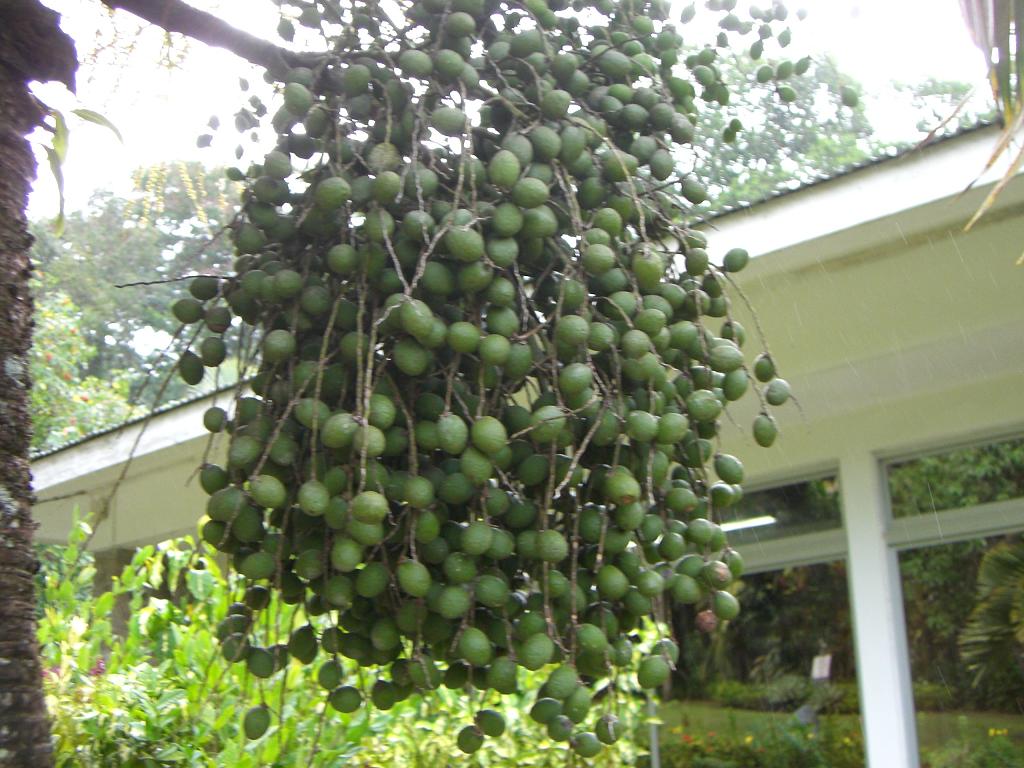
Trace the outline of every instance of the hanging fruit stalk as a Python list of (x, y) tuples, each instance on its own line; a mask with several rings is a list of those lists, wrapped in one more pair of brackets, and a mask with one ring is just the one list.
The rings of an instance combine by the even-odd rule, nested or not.
[[(278, 146), (245, 173), (244, 214), (235, 229), (236, 273), (226, 279), (197, 278), (173, 312), (182, 323), (205, 323), (206, 337), (180, 360), (181, 376), (194, 385), (226, 358), (223, 338), (236, 318), (259, 338), (259, 370), (231, 413), (211, 408), (205, 425), (231, 434), (226, 465), (203, 467), (200, 480), (209, 497), (202, 538), (228, 555), (252, 586), (218, 629), (224, 657), (268, 678), (290, 659), (320, 664), (319, 680), (333, 709), (349, 713), (368, 703), (384, 709), (415, 691), (471, 687), (498, 695), (516, 691), (519, 668), (550, 671), (530, 715), (583, 756), (594, 755), (622, 731), (613, 715), (590, 711), (596, 684), (633, 671), (641, 688), (661, 687), (679, 660), (678, 646), (666, 637), (632, 669), (631, 629), (677, 604), (693, 605), (706, 631), (740, 610), (728, 588), (743, 568), (715, 517), (741, 497), (742, 463), (716, 448), (725, 407), (754, 389), (765, 406), (752, 427), (759, 445), (772, 445), (777, 429), (767, 410), (790, 396), (767, 354), (748, 369), (743, 326), (731, 318), (728, 282), (749, 260), (741, 248), (712, 264), (705, 235), (684, 225), (692, 206), (707, 198), (691, 149), (698, 109), (729, 102), (712, 46), (684, 56), (681, 36), (660, 1), (429, 0), (404, 4), (405, 22), (391, 22), (375, 3), (306, 5), (300, 23), (335, 30), (320, 65), (278, 73), (283, 103), (272, 119)], [(303, 608), (304, 623), (276, 646), (259, 620), (272, 591)], [(724, 30), (765, 40), (786, 13), (777, 5), (742, 24), (721, 1)], [(505, 730), (500, 714), (482, 708), (457, 738), (466, 753)], [(244, 731), (255, 739), (268, 729), (271, 715), (263, 705), (247, 713)], [(355, 682), (343, 660), (378, 669), (368, 690)]]

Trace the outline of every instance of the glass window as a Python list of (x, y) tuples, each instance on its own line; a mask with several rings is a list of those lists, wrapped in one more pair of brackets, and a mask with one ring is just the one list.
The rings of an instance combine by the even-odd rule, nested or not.
[(933, 513), (980, 504), (1024, 497), (1024, 436), (978, 446), (973, 446), (893, 464), (887, 470), (893, 517), (897, 518)]
[[(1024, 767), (1024, 639), (1024, 615), (1012, 607), (1024, 604), (1024, 537), (1017, 534), (907, 550), (899, 554), (921, 763), (925, 766), (979, 766)], [(949, 508), (965, 505), (951, 488), (940, 491)], [(942, 478), (938, 467), (930, 466), (927, 473)], [(980, 498), (973, 489), (964, 489), (971, 500)]]
[[(676, 627), (682, 650), (672, 700), (662, 704), (662, 753), (664, 765), (692, 766), (801, 765), (855, 766), (864, 764), (845, 561), (745, 575), (736, 590), (743, 609), (737, 618), (708, 635), (697, 630), (692, 612), (680, 609), (676, 616)], [(818, 663), (818, 670), (828, 672), (820, 681), (811, 679), (815, 658), (829, 656), (829, 664)], [(792, 496), (804, 500), (805, 491)]]
[(840, 528), (842, 523), (840, 510), (838, 481), (834, 476), (748, 493), (739, 503), (722, 511), (721, 522), (728, 532), (730, 543), (742, 550), (743, 544), (832, 529)]
[[(999, 766), (1024, 768), (1024, 612), (1012, 607), (1024, 605), (1024, 538), (1015, 534), (918, 547), (900, 552), (899, 557), (921, 763), (926, 766)], [(1024, 436), (965, 447), (892, 464), (887, 470), (893, 517), (903, 519), (1024, 497)]]

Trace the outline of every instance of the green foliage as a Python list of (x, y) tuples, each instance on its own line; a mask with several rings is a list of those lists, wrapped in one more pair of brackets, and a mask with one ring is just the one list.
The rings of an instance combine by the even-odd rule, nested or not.
[(1024, 437), (976, 446), (972, 446), (909, 461), (889, 467), (889, 483), (893, 514), (897, 518), (921, 514), (927, 514), (979, 504), (1024, 497)]
[[(64, 182), (63, 167), (67, 157), (70, 135), (67, 119), (61, 111), (47, 107), (47, 115), (42, 127), (52, 135), (49, 144), (39, 143), (46, 155), (58, 192), (59, 211), (51, 226), (55, 235), (59, 238), (63, 233), (66, 221), (65, 214)], [(119, 141), (123, 141), (121, 134), (117, 127), (103, 115), (90, 109), (78, 108), (70, 112), (85, 122), (107, 128), (117, 137)]]
[(744, 683), (734, 680), (726, 680), (718, 682), (711, 687), (711, 697), (724, 706), (754, 710), (792, 711), (813, 699), (817, 702), (827, 704), (832, 695), (816, 694), (818, 687), (812, 685), (809, 679), (798, 675), (785, 674), (767, 683)]
[[(736, 680), (723, 680), (713, 683), (709, 688), (709, 698), (724, 707), (756, 711), (792, 711), (804, 704), (809, 704), (817, 711), (832, 714), (859, 714), (859, 697), (856, 682), (823, 683), (813, 684), (808, 678), (795, 675), (783, 675), (767, 683), (746, 683)], [(920, 712), (942, 711), (963, 705), (963, 701), (957, 699), (957, 691), (947, 685), (926, 681), (914, 681), (913, 686), (913, 696), (916, 710)]]
[(82, 313), (69, 296), (60, 292), (45, 292), (36, 304), (34, 337), (30, 365), (33, 387), (30, 393), (30, 410), (33, 426), (32, 449), (43, 450), (59, 445), (99, 429), (120, 424), (134, 414), (128, 399), (129, 379), (121, 371), (108, 371), (104, 379), (84, 373), (97, 351), (81, 330)]
[(763, 687), (758, 684), (745, 683), (738, 680), (726, 679), (712, 683), (709, 687), (708, 692), (711, 699), (720, 704), (727, 707), (755, 710), (762, 709), (764, 705)]
[(972, 108), (971, 99), (973, 89), (968, 83), (930, 78), (917, 83), (894, 83), (894, 88), (921, 114), (915, 128), (924, 135), (936, 130), (939, 134), (967, 130), (982, 121), (991, 122), (995, 120), (997, 114), (990, 102), (987, 108), (980, 109)]
[[(850, 679), (854, 673), (852, 639), (846, 582), (845, 562), (838, 561), (833, 563), (786, 569), (743, 577), (738, 592), (745, 609), (727, 631), (705, 640), (694, 632), (686, 646), (696, 653), (700, 647), (704, 650), (702, 669), (704, 684), (728, 678), (766, 684), (791, 673), (806, 680), (812, 659), (824, 648), (833, 656), (832, 673), (833, 679)], [(702, 696), (701, 680), (686, 680), (688, 695)]]
[[(873, 131), (862, 105), (851, 109), (840, 106), (840, 89), (851, 82), (837, 67), (832, 59), (813, 63), (808, 77), (789, 78), (788, 85), (795, 91), (795, 99), (787, 104), (778, 100), (774, 82), (753, 85), (737, 94), (733, 105), (743, 117), (743, 127), (732, 141), (718, 140), (702, 156), (714, 194), (709, 210), (719, 210), (757, 202), (774, 193), (835, 174), (880, 153), (883, 149), (872, 137)], [(730, 117), (723, 110), (703, 112), (700, 126), (706, 135), (721, 136), (729, 129)], [(725, 59), (719, 65), (751, 77), (766, 64), (765, 58), (754, 62), (746, 57), (734, 56)]]
[(954, 691), (948, 685), (926, 681), (918, 681), (913, 683), (913, 697), (916, 711), (938, 711), (947, 710), (962, 702), (956, 702)]
[[(932, 547), (901, 553), (900, 560), (914, 679), (933, 681), (955, 691), (946, 707), (1003, 708), (1013, 712), (1024, 695), (1024, 667), (1020, 664), (1024, 638), (1015, 604), (1024, 606), (1024, 580), (1014, 576), (1015, 553), (1021, 546), (1012, 542), (996, 545), (990, 558), (986, 553), (990, 543), (981, 540)], [(1019, 438), (970, 447), (900, 463), (889, 469), (890, 490), (894, 515), (939, 514), (948, 510), (1024, 497), (1024, 439)]]
[[(217, 617), (225, 611), (231, 595), (217, 572), (215, 563), (194, 561), (194, 553), (186, 540), (140, 550), (109, 592), (82, 601), (80, 594), (89, 587), (95, 571), (90, 567), (48, 574), (43, 593), (44, 610), (38, 629), (45, 675), (44, 684), (51, 712), (58, 766), (169, 764), (213, 765), (213, 754), (230, 754), (237, 765), (272, 764), (273, 759), (263, 762), (265, 742), (255, 742), (245, 754), (231, 743), (232, 732), (237, 733), (239, 714), (256, 696), (241, 676), (223, 675), (217, 661), (213, 631)], [(129, 600), (131, 617), (127, 635), (121, 639), (112, 634), (112, 614), (117, 600)], [(155, 595), (167, 579), (184, 581), (192, 600), (174, 600)], [(76, 564), (89, 529), (81, 523), (64, 553), (65, 564)]]
[[(186, 292), (184, 282), (158, 282), (192, 274), (224, 271), (231, 263), (231, 252), (224, 236), (213, 238), (234, 216), (232, 183), (196, 162), (182, 162), (137, 170), (132, 192), (123, 198), (108, 191), (96, 191), (86, 209), (68, 213), (63, 234), (57, 237), (46, 224), (34, 224), (32, 260), (45, 277), (36, 298), (44, 306), (67, 296), (78, 309), (77, 334), (94, 352), (80, 364), (79, 375), (106, 380), (120, 375), (140, 401), (151, 405), (158, 387), (151, 382), (143, 391), (144, 382), (171, 369), (174, 358), (158, 354), (176, 330), (176, 325), (166, 314), (167, 305)], [(173, 379), (163, 401), (174, 400), (186, 394), (186, 388)], [(115, 286), (134, 281), (158, 281), (154, 284), (119, 288)]]
[(852, 714), (859, 715), (860, 711), (859, 694), (856, 681), (843, 681), (832, 683), (819, 683), (813, 687), (809, 701), (816, 711), (831, 714)]
[(1019, 743), (1009, 738), (1006, 730), (990, 728), (986, 740), (968, 739), (961, 728), (961, 734), (941, 748), (929, 751), (922, 756), (922, 768), (1024, 768), (1024, 754)]
[[(979, 706), (992, 705), (991, 697), (979, 694), (972, 689), (969, 673), (959, 659), (956, 636), (967, 620), (974, 602), (975, 581), (979, 562), (985, 547), (984, 542), (977, 541), (937, 546), (901, 553), (900, 562), (912, 677), (919, 682), (932, 681), (944, 688), (951, 686), (958, 692), (954, 698), (962, 705)], [(925, 699), (935, 702), (926, 692)]]
[[(928, 79), (918, 83), (894, 83), (894, 88), (917, 116), (916, 133), (909, 129), (902, 136), (883, 139), (877, 136), (863, 104), (850, 108), (843, 105), (843, 90), (857, 85), (828, 57), (810, 63), (809, 77), (787, 79), (796, 97), (790, 102), (778, 101), (775, 82), (758, 83), (735, 94), (730, 106), (743, 116), (743, 129), (730, 132), (730, 117), (721, 109), (703, 112), (697, 127), (711, 138), (701, 156), (713, 195), (700, 209), (703, 215), (753, 203), (804, 184), (834, 176), (850, 168), (913, 146), (933, 130), (940, 136), (972, 127), (993, 117), (991, 110), (979, 111), (973, 103), (960, 104), (972, 89), (966, 83)], [(765, 65), (775, 67), (781, 62), (735, 56), (722, 58), (717, 66), (749, 77)], [(944, 123), (955, 111), (956, 117)]]
[(974, 674), (976, 683), (989, 689), (996, 686), (1004, 690), (1013, 690), (1014, 685), (1006, 686), (1007, 678), (1017, 682), (1017, 691), (1024, 690), (1024, 538), (1000, 543), (988, 551), (982, 559), (978, 574), (976, 603), (960, 636), (959, 641), (964, 660)]
[[(845, 562), (745, 576), (739, 592), (745, 610), (727, 633), (717, 634), (709, 640), (693, 633), (683, 649), (698, 656), (706, 671), (704, 681), (685, 678), (679, 689), (692, 697), (705, 696), (730, 706), (748, 709), (769, 709), (767, 688), (792, 673), (805, 681), (813, 658), (823, 644), (832, 655), (833, 684), (822, 691), (843, 691), (836, 701), (825, 706), (825, 711), (857, 712), (857, 704)], [(1010, 619), (1011, 580), (992, 593), (997, 600), (979, 603), (975, 595), (979, 565), (988, 545), (981, 541), (936, 546), (901, 553), (900, 562), (916, 707), (920, 712), (960, 709), (1016, 711), (1023, 689), (1018, 671), (1020, 645), (1013, 645), (1014, 626)], [(996, 639), (1006, 642), (988, 667), (993, 673), (977, 677), (970, 667), (986, 648), (998, 647)], [(980, 655), (961, 658), (960, 650), (968, 634), (960, 634), (973, 612), (979, 618), (968, 642)], [(1012, 544), (999, 546), (997, 550), (1013, 549)]]
[(800, 706), (809, 698), (811, 691), (811, 685), (808, 677), (795, 674), (780, 675), (764, 686), (765, 699), (770, 708), (785, 710), (794, 709)]
[[(92, 595), (92, 559), (81, 549), (90, 532), (86, 524), (75, 525), (67, 547), (50, 549), (43, 577), (39, 638), (45, 672), (44, 686), (51, 714), (58, 766), (259, 766), (334, 765), (351, 762), (364, 766), (427, 768), (468, 765), (455, 746), (456, 733), (472, 719), (475, 704), (498, 710), (508, 726), (503, 737), (489, 739), (471, 764), (499, 768), (558, 768), (565, 765), (566, 745), (552, 741), (526, 715), (530, 706), (524, 693), (499, 698), (478, 693), (471, 705), (463, 692), (441, 689), (428, 700), (415, 694), (386, 711), (367, 708), (352, 716), (333, 712), (325, 719), (322, 696), (308, 694), (319, 689), (316, 667), (291, 662), (280, 682), (270, 687), (220, 656), (215, 629), (242, 591), (242, 579), (222, 572), (206, 548), (187, 537), (140, 549), (107, 593)], [(240, 734), (244, 712), (263, 701), (275, 715), (265, 736), (249, 741)], [(632, 739), (622, 739), (591, 765), (611, 767), (636, 763), (637, 749)], [(614, 695), (616, 712), (630, 731), (640, 726), (642, 700), (624, 691)], [(123, 638), (112, 633), (113, 615), (120, 600), (129, 603), (128, 630)], [(523, 675), (520, 690), (538, 687), (550, 670)], [(304, 619), (303, 610), (287, 606), (281, 620), (287, 625)], [(347, 683), (370, 686), (373, 682), (346, 665)]]
[(863, 742), (859, 729), (825, 717), (817, 729), (799, 724), (795, 719), (766, 724), (749, 732), (741, 732), (734, 728), (725, 733), (690, 734), (682, 727), (673, 728), (662, 741), (662, 767), (667, 768), (861, 768), (864, 764)]

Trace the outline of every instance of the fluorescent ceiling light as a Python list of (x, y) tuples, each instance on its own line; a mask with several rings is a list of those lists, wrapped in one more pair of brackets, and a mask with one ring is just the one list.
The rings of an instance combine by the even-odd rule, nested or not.
[(728, 522), (721, 524), (722, 530), (726, 532), (770, 525), (777, 523), (777, 519), (773, 516), (767, 515), (750, 518), (745, 520)]

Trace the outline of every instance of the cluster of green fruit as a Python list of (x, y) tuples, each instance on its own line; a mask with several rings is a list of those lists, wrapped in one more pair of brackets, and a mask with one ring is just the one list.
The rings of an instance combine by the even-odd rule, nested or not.
[[(211, 334), (180, 359), (180, 374), (192, 384), (225, 359), (224, 333), (238, 317), (260, 343), (260, 369), (230, 415), (217, 407), (205, 414), (209, 431), (231, 433), (226, 464), (203, 466), (200, 482), (210, 496), (202, 537), (227, 554), (252, 585), (218, 630), (225, 657), (269, 678), (289, 660), (322, 661), (318, 677), (333, 708), (352, 713), (365, 699), (384, 709), (411, 693), (444, 686), (508, 693), (517, 688), (517, 670), (552, 668), (530, 715), (584, 757), (620, 736), (615, 716), (590, 717), (597, 681), (633, 671), (630, 633), (646, 616), (666, 614), (672, 604), (694, 605), (704, 630), (737, 616), (738, 603), (727, 589), (743, 568), (714, 514), (741, 498), (742, 463), (715, 448), (724, 407), (755, 388), (765, 406), (752, 427), (758, 444), (771, 445), (777, 429), (767, 409), (790, 396), (767, 355), (747, 366), (744, 328), (731, 318), (727, 283), (749, 260), (745, 250), (731, 250), (719, 266), (709, 261), (705, 236), (682, 225), (689, 207), (707, 196), (694, 173), (681, 171), (678, 151), (692, 141), (699, 102), (728, 103), (712, 46), (687, 55), (659, 0), (427, 0), (409, 4), (401, 34), (385, 41), (375, 4), (337, 11), (345, 33), (318, 66), (282, 73), (283, 107), (272, 117), (278, 146), (245, 173), (244, 215), (234, 230), (237, 275), (196, 278), (173, 312), (184, 323), (202, 323)], [(309, 618), (284, 643), (261, 645), (260, 617), (272, 589)], [(655, 688), (667, 682), (679, 655), (675, 642), (665, 638), (634, 669), (640, 687)], [(505, 728), (499, 715), (484, 708), (458, 737), (467, 753)], [(722, 2), (729, 31), (765, 35), (786, 14), (777, 5), (741, 25)], [(385, 670), (367, 692), (348, 678), (342, 659)], [(259, 737), (269, 724), (269, 710), (257, 706), (246, 718), (246, 733)]]

